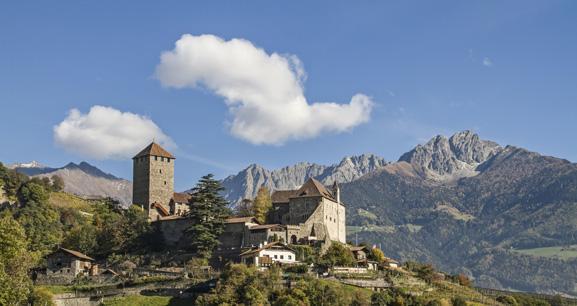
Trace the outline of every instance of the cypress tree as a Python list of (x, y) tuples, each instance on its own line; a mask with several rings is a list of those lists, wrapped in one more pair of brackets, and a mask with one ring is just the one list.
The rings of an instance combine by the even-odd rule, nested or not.
[(202, 177), (192, 192), (189, 202), (190, 210), (187, 215), (191, 220), (191, 225), (185, 232), (185, 238), (191, 249), (196, 252), (199, 257), (206, 258), (210, 258), (214, 249), (219, 243), (218, 239), (224, 230), (224, 221), (229, 215), (228, 203), (220, 194), (224, 189), (218, 180), (214, 179), (212, 173)]

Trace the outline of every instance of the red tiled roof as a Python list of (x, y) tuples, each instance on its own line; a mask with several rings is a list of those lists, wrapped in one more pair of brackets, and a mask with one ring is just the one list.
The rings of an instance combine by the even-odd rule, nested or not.
[(174, 156), (159, 145), (153, 142), (148, 146), (136, 155), (133, 158), (133, 159), (146, 156), (155, 156), (164, 157), (174, 159), (176, 158)]
[(191, 197), (191, 195), (187, 193), (180, 193), (174, 192), (173, 194), (173, 198), (174, 202), (179, 203), (188, 203), (188, 202)]
[(94, 261), (94, 259), (80, 252), (64, 248), (60, 247), (59, 250), (63, 251), (78, 258), (85, 259), (90, 261)]

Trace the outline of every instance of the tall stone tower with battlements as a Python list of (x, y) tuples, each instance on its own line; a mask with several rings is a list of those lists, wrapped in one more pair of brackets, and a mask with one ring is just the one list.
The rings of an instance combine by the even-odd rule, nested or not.
[(151, 220), (157, 220), (164, 214), (170, 214), (171, 208), (171, 202), (174, 196), (174, 165), (175, 157), (159, 145), (153, 142), (139, 153), (133, 157), (133, 204), (137, 204), (147, 210)]

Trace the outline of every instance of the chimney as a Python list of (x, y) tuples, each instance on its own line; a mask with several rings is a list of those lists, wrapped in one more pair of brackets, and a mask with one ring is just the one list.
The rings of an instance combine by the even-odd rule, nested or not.
[(336, 180), (335, 181), (333, 185), (333, 194), (336, 199), (337, 203), (341, 204), (340, 197), (340, 188)]

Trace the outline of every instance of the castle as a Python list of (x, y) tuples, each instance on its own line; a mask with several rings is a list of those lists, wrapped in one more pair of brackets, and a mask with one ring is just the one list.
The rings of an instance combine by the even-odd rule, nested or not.
[[(221, 243), (216, 253), (229, 258), (237, 257), (241, 249), (256, 246), (264, 242), (278, 241), (294, 244), (318, 244), (326, 248), (333, 240), (346, 244), (346, 209), (340, 198), (340, 189), (337, 183), (328, 188), (313, 178), (311, 178), (297, 190), (276, 190), (271, 195), (273, 208), (269, 216), (270, 224), (260, 224), (252, 217), (232, 217), (225, 221), (225, 232), (220, 239)], [(155, 222), (161, 230), (167, 244), (177, 246), (181, 241), (184, 230), (190, 226), (190, 221), (186, 216), (190, 194), (174, 192), (174, 171), (175, 157), (154, 142), (133, 157), (133, 203), (140, 206), (147, 211), (150, 221)]]

